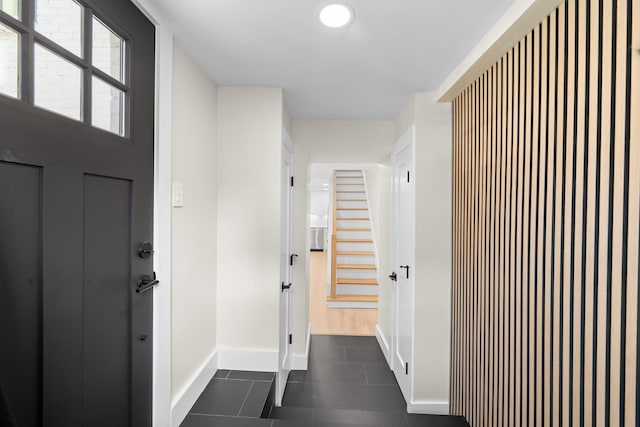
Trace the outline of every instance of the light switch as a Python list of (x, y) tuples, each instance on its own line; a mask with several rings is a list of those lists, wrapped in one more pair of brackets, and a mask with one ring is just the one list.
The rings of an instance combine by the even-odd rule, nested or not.
[(179, 183), (175, 182), (177, 183), (173, 183), (172, 190), (172, 206), (175, 207), (183, 207), (184, 205), (183, 194), (183, 183)]

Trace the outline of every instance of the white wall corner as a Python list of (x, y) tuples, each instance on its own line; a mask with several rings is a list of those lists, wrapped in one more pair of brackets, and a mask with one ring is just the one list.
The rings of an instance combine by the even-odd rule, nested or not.
[(310, 347), (311, 331), (311, 324), (309, 322), (306, 337), (306, 345), (304, 354), (293, 354), (292, 359), (292, 364), (291, 368), (294, 370), (308, 370), (308, 363)]
[(412, 401), (407, 404), (407, 412), (417, 414), (444, 415), (449, 415), (449, 401)]
[(476, 45), (441, 84), (436, 91), (437, 97), (441, 102), (451, 101), (463, 90), (497, 61), (514, 45), (519, 41), (565, 0), (515, 0), (512, 4), (479, 41)]
[(172, 219), (171, 196), (172, 164), (172, 124), (173, 46), (173, 34), (166, 26), (156, 26), (156, 67), (154, 162), (155, 166), (154, 189), (154, 239), (155, 253), (152, 265), (161, 283), (153, 292), (154, 319), (153, 330), (154, 337), (153, 360), (153, 427), (171, 427), (171, 401), (172, 397), (171, 380), (172, 366), (171, 353), (171, 278), (172, 274), (171, 265), (172, 256), (171, 251)]
[(190, 409), (195, 403), (215, 374), (218, 368), (218, 352), (214, 350), (212, 354), (191, 379), (186, 387), (177, 395), (172, 404), (171, 415), (172, 422), (171, 426), (178, 427), (186, 417)]
[(389, 366), (391, 366), (390, 353), (390, 348), (388, 342), (383, 333), (379, 325), (376, 325), (376, 338), (382, 351)]
[(218, 369), (255, 371), (266, 372), (278, 372), (278, 364), (279, 354), (278, 350), (251, 349), (229, 348), (218, 348)]

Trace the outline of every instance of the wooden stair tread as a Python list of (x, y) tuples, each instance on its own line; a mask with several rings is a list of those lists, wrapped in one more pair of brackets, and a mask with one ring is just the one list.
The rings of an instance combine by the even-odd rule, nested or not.
[(336, 202), (365, 202), (368, 200), (366, 199), (336, 199)]
[(336, 239), (336, 242), (358, 243), (373, 243), (373, 240), (371, 239), (356, 239), (350, 238), (352, 239), (346, 238), (344, 239)]
[(378, 285), (377, 279), (362, 279), (342, 278), (337, 278), (336, 284), (348, 285)]
[(371, 230), (371, 228), (337, 228), (336, 231), (353, 231), (366, 232), (370, 232)]
[(347, 220), (369, 220), (369, 218), (363, 218), (357, 217), (359, 218), (336, 218), (336, 221)]
[(368, 208), (345, 208), (337, 207), (336, 210), (368, 210)]
[(339, 269), (347, 269), (366, 270), (375, 270), (376, 266), (372, 264), (338, 264), (337, 267)]
[(375, 252), (371, 251), (336, 251), (336, 255), (338, 256), (342, 255), (343, 256), (350, 256), (348, 255), (355, 256), (373, 256)]
[(341, 295), (337, 295), (334, 297), (328, 296), (326, 301), (337, 302), (378, 302), (378, 295), (359, 295), (343, 294)]
[(364, 194), (365, 192), (366, 191), (362, 191), (346, 190), (338, 190), (335, 192), (340, 193), (355, 193)]

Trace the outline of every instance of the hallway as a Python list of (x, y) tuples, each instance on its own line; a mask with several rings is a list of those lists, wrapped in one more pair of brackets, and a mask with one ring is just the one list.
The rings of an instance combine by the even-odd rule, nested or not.
[(269, 417), (279, 420), (290, 420), (287, 424), (274, 423), (273, 426), (287, 425), (294, 426), (327, 426), (408, 427), (416, 426), (435, 427), (463, 427), (468, 425), (463, 417), (411, 414), (406, 414), (406, 404), (393, 374), (390, 370), (380, 349), (375, 337), (338, 336), (312, 335), (308, 371), (291, 371), (281, 408), (273, 408)]
[(326, 303), (327, 287), (327, 252), (310, 252), (310, 319), (313, 335), (340, 335), (363, 336), (375, 336), (378, 309), (360, 309), (328, 308)]
[(308, 371), (290, 371), (282, 407), (271, 407), (272, 395), (269, 390), (274, 378), (274, 373), (218, 370), (180, 427), (240, 427), (251, 426), (274, 427), (355, 427), (469, 427), (463, 417), (434, 415), (406, 414), (406, 404), (393, 374), (388, 366), (375, 337), (326, 335), (312, 335)]

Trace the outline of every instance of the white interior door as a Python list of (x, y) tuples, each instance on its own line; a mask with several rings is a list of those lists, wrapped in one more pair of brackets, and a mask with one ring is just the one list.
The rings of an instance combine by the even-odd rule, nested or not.
[(392, 342), (393, 357), (392, 364), (393, 370), (406, 401), (411, 402), (412, 377), (413, 329), (414, 269), (414, 234), (415, 222), (414, 195), (413, 150), (414, 132), (412, 127), (395, 145), (393, 159), (393, 226), (392, 235), (393, 240), (392, 255), (392, 265), (397, 278), (394, 285), (393, 312), (394, 324)]
[(292, 206), (292, 178), (293, 169), (292, 165), (293, 157), (293, 144), (287, 132), (283, 128), (281, 187), (281, 242), (280, 269), (281, 285), (279, 290), (280, 294), (280, 310), (279, 359), (279, 367), (276, 377), (276, 388), (275, 405), (280, 407), (291, 365), (290, 345), (291, 341), (291, 328), (292, 282)]

